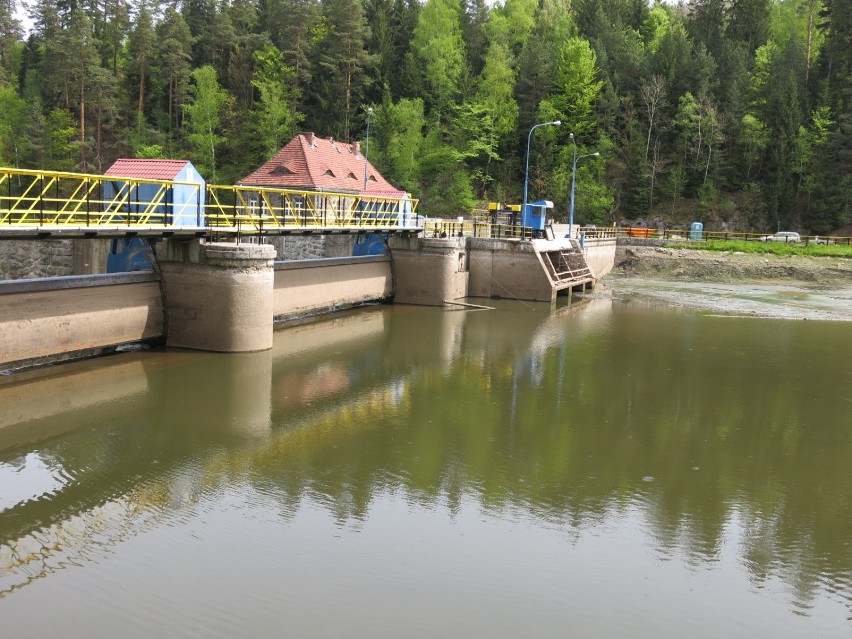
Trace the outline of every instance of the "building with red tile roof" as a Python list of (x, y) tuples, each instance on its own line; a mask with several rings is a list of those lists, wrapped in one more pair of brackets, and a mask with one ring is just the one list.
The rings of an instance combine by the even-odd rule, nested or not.
[(309, 132), (299, 134), (269, 160), (258, 169), (239, 181), (240, 185), (372, 195), (387, 197), (405, 197), (406, 193), (396, 188), (386, 180), (362, 154), (359, 142), (345, 143), (335, 141), (331, 138), (320, 138)]

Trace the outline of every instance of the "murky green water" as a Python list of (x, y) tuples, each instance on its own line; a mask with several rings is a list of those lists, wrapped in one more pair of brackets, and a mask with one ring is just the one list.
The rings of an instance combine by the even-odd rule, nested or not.
[(595, 299), (550, 311), (547, 306), (497, 302), (495, 311), (453, 311), (403, 306), (375, 308), (276, 333), (274, 351), (240, 356), (184, 352), (131, 353), (0, 380), (0, 637), (846, 637), (852, 628), (852, 323), (714, 317), (632, 301)]

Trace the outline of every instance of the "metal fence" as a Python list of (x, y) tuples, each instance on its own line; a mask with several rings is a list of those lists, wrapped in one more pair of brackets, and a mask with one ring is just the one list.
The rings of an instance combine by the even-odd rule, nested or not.
[(580, 227), (579, 232), (584, 233), (586, 237), (608, 237), (659, 240), (670, 242), (681, 242), (686, 243), (705, 242), (714, 240), (774, 243), (785, 243), (803, 245), (852, 245), (852, 237), (839, 236), (783, 235), (768, 233), (752, 233), (717, 231), (665, 229), (658, 229), (639, 227)]

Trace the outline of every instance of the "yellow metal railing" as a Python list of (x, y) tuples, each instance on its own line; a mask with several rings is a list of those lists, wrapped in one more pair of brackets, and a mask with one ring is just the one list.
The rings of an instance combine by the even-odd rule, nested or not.
[(252, 229), (259, 231), (300, 227), (318, 227), (327, 229), (360, 227), (413, 227), (416, 219), (417, 199), (363, 195), (347, 193), (322, 192), (247, 186), (232, 186), (208, 185), (205, 215), (209, 226), (217, 228), (238, 228), (242, 230)]
[(518, 224), (495, 224), (490, 222), (466, 219), (462, 221), (438, 218), (428, 218), (424, 225), (424, 236), (429, 237), (439, 237), (443, 238), (468, 236), (497, 239), (529, 239), (532, 235), (532, 229), (524, 227)]
[(229, 232), (255, 233), (300, 228), (346, 229), (359, 228), (414, 228), (418, 219), (416, 215), (417, 199), (257, 187), (208, 185), (204, 188), (198, 183), (71, 173), (0, 168), (0, 234), (4, 227), (63, 227), (84, 228), (111, 227), (158, 228), (163, 227), (200, 228)]
[[(176, 220), (198, 221), (199, 203), (202, 197), (199, 184), (134, 178), (118, 178), (96, 175), (0, 168), (0, 230), (4, 226), (60, 226), (87, 227), (110, 226), (172, 226)], [(172, 197), (175, 186), (183, 188), (186, 202), (176, 204)]]
[(766, 233), (690, 230), (642, 228), (636, 227), (585, 227), (581, 229), (585, 232), (587, 237), (615, 237), (622, 238), (663, 240), (669, 242), (701, 242), (713, 240), (744, 241), (748, 242), (785, 243), (797, 245), (818, 245), (835, 244), (848, 245), (852, 244), (852, 237), (838, 236), (820, 236), (810, 235), (786, 236), (782, 234)]

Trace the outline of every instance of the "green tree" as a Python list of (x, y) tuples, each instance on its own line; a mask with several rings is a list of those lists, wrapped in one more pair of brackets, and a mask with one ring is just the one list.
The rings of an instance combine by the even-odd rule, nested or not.
[(527, 131), (533, 125), (541, 103), (551, 92), (557, 57), (563, 46), (570, 37), (576, 36), (576, 26), (566, 4), (557, 0), (543, 0), (532, 31), (518, 57), (516, 78), (515, 95), (519, 110), (518, 124), (521, 134), (517, 136), (520, 148), (523, 131)]
[(114, 77), (119, 77), (119, 64), (123, 53), (130, 24), (130, 3), (126, 0), (103, 0), (94, 3), (94, 11), (88, 13), (94, 24), (94, 33), (101, 56), (101, 64), (104, 68), (109, 69)]
[(22, 34), (20, 22), (15, 18), (16, 2), (12, 0), (0, 0), (0, 82), (13, 82), (17, 72), (15, 53), (16, 45)]
[(671, 212), (674, 216), (676, 206), (678, 202), (682, 197), (687, 183), (687, 175), (682, 163), (677, 163), (669, 172), (663, 186), (665, 194), (671, 199)]
[(745, 170), (745, 179), (751, 179), (759, 176), (763, 157), (768, 141), (768, 134), (765, 124), (755, 115), (749, 113), (743, 116), (739, 129), (739, 136), (746, 165)]
[(796, 39), (792, 39), (771, 57), (768, 70), (769, 75), (763, 93), (765, 97), (761, 117), (767, 126), (768, 138), (765, 156), (763, 182), (766, 194), (768, 215), (773, 222), (786, 224), (790, 222), (789, 215), (793, 207), (795, 189), (797, 181), (794, 177), (797, 139), (802, 119), (802, 96), (803, 56)]
[(764, 44), (769, 35), (771, 14), (770, 10), (773, 0), (732, 0), (728, 12), (727, 36), (734, 41), (742, 43), (748, 52), (752, 52)]
[(161, 112), (160, 125), (172, 136), (180, 129), (181, 119), (180, 105), (185, 104), (189, 97), (190, 66), (192, 37), (189, 28), (180, 13), (169, 7), (165, 12), (163, 19), (156, 27), (157, 42), (155, 52), (155, 61), (152, 72), (157, 81), (156, 83)]
[(386, 91), (385, 98), (381, 106), (375, 112), (375, 146), (371, 148), (371, 161), (380, 168), (383, 174), (408, 191), (418, 191), (418, 178), (420, 153), (424, 140), (425, 119), (423, 102), (418, 98), (401, 100), (395, 104), (391, 101), (390, 92)]
[(551, 110), (563, 123), (565, 133), (572, 132), (575, 136), (586, 138), (594, 132), (596, 123), (595, 112), (595, 103), (599, 96), (604, 83), (599, 79), (595, 53), (586, 40), (575, 37), (566, 42), (559, 53), (556, 66), (554, 89), (548, 101)]
[(268, 158), (275, 154), (296, 132), (296, 127), (302, 116), (295, 108), (299, 96), (295, 87), (295, 71), (283, 63), (283, 55), (274, 45), (270, 45), (255, 54), (257, 68), (253, 82), (254, 87), (258, 90), (259, 98), (254, 110), (256, 140), (261, 149), (261, 158)]
[(22, 137), (26, 126), (27, 114), (27, 103), (18, 96), (14, 88), (7, 86), (0, 86), (0, 161), (6, 166), (19, 166), (21, 146), (23, 142)]
[(228, 94), (220, 87), (215, 70), (212, 66), (207, 65), (192, 72), (193, 85), (190, 90), (192, 102), (183, 106), (187, 119), (187, 138), (195, 164), (199, 171), (213, 183), (217, 182), (216, 146), (226, 139), (220, 134), (221, 111), (228, 100)]
[(67, 61), (66, 74), (68, 86), (68, 104), (78, 109), (79, 153), (79, 166), (83, 171), (88, 167), (87, 150), (89, 144), (87, 138), (87, 106), (96, 78), (103, 84), (99, 71), (100, 67), (100, 58), (92, 33), (92, 24), (85, 12), (79, 7), (72, 12), (67, 29), (63, 30), (60, 46)]
[(652, 55), (658, 50), (663, 37), (670, 27), (671, 21), (668, 13), (664, 7), (659, 4), (656, 4), (650, 11), (648, 17), (643, 23), (639, 30), (643, 41), (649, 53)]
[(268, 30), (271, 41), (284, 55), (284, 60), (287, 65), (294, 69), (296, 88), (304, 95), (312, 80), (314, 74), (312, 53), (318, 44), (325, 36), (327, 27), (319, 0), (266, 0), (260, 7), (260, 23)]
[(426, 92), (423, 98), (436, 120), (441, 120), (459, 93), (459, 85), (464, 69), (465, 54), (460, 21), (461, 8), (459, 0), (427, 0), (420, 13), (413, 35), (411, 46), (415, 59), (420, 63), (424, 87)]
[(497, 4), (491, 12), (490, 19), (484, 26), (490, 42), (496, 42), (501, 44), (516, 56), (520, 53), (527, 41), (535, 25), (535, 15), (538, 4), (537, 0), (507, 0), (501, 5)]
[(468, 58), (468, 64), (473, 74), (480, 74), (486, 59), (487, 41), (486, 26), (492, 17), (492, 13), (486, 0), (463, 0), (462, 33)]
[(323, 39), (318, 43), (315, 67), (323, 72), (316, 74), (306, 95), (311, 108), (306, 110), (309, 122), (313, 123), (315, 129), (331, 133), (337, 138), (348, 142), (353, 134), (355, 113), (363, 101), (375, 59), (365, 48), (371, 31), (367, 25), (362, 5), (359, 0), (325, 0), (323, 7), (326, 29)]
[(442, 217), (453, 217), (469, 213), (475, 203), (471, 175), (463, 166), (467, 151), (460, 151), (445, 142), (442, 138), (440, 127), (435, 126), (425, 137), (421, 148), (419, 166), (419, 179), (421, 186), (421, 205), (426, 215)]
[(143, 125), (146, 102), (146, 90), (150, 83), (151, 67), (156, 48), (156, 36), (149, 6), (149, 0), (137, 0), (135, 11), (135, 25), (129, 36), (128, 43), (128, 63), (126, 71), (127, 88), (130, 95), (136, 97), (133, 101), (138, 115), (135, 119), (139, 126)]
[(47, 142), (43, 159), (45, 165), (56, 171), (70, 171), (74, 169), (77, 161), (75, 157), (78, 145), (75, 141), (79, 134), (73, 118), (69, 112), (59, 108), (55, 108), (49, 112), (46, 121)]
[(801, 126), (798, 134), (796, 150), (800, 180), (800, 194), (803, 198), (803, 225), (819, 233), (831, 232), (832, 221), (826, 215), (825, 207), (817, 206), (812, 208), (812, 202), (815, 195), (824, 197), (824, 185), (820, 179), (826, 168), (824, 159), (828, 153), (830, 133), (835, 123), (829, 108), (824, 106), (816, 108), (811, 115), (809, 126)]
[(516, 130), (519, 109), (513, 95), (513, 89), (515, 82), (515, 73), (512, 67), (512, 60), (508, 51), (502, 44), (494, 42), (490, 45), (482, 73), (478, 80), (476, 100), (484, 106), (490, 116), (495, 136), (507, 136)]

